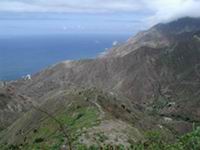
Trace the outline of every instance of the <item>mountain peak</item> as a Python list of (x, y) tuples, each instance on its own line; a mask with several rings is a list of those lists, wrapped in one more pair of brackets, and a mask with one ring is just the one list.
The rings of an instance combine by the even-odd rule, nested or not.
[(175, 20), (171, 22), (165, 23), (160, 23), (151, 28), (151, 29), (155, 29), (160, 31), (170, 33), (177, 34), (185, 32), (195, 32), (200, 30), (200, 18), (184, 17), (185, 18), (180, 18)]
[(176, 40), (183, 40), (184, 38), (184, 34), (191, 33), (192, 36), (196, 32), (200, 31), (200, 18), (198, 18), (184, 17), (173, 21), (168, 23), (161, 23), (156, 25), (149, 29), (150, 30), (140, 32), (135, 36), (130, 38), (127, 42), (120, 45), (111, 49), (106, 53), (105, 57), (120, 57), (132, 52), (143, 47), (155, 48), (158, 49), (171, 46), (178, 41)]

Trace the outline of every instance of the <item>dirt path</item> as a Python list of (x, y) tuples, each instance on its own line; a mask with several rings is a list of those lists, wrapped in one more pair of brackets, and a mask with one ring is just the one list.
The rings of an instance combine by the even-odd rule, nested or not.
[(97, 100), (98, 98), (97, 94), (95, 97), (95, 100), (90, 102), (95, 105), (98, 109), (100, 113), (99, 119), (103, 119), (105, 116), (105, 112), (103, 110), (102, 106), (98, 104)]

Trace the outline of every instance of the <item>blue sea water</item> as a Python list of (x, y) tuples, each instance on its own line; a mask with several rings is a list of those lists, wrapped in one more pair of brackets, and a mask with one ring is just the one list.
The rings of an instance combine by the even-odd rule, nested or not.
[(127, 40), (130, 35), (122, 34), (63, 34), (58, 35), (42, 35), (24, 36), (0, 37), (0, 80), (14, 80), (20, 78), (25, 75), (29, 74), (33, 74), (37, 72), (46, 67), (64, 60), (75, 60), (89, 58), (93, 58), (106, 49), (112, 47), (112, 43), (115, 41), (123, 42)]

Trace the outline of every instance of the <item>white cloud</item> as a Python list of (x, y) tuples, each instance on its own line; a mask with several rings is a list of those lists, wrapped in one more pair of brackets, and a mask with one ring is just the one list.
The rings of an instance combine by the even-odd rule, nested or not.
[(188, 16), (189, 17), (200, 17), (200, 0), (161, 0), (147, 1), (145, 0), (145, 3), (150, 10), (154, 11), (154, 15), (150, 16), (148, 18), (150, 22), (154, 24), (158, 22), (166, 22), (179, 18)]
[(139, 3), (135, 0), (72, 0), (34, 0), (30, 1), (24, 0), (1, 0), (0, 3), (0, 11), (9, 11), (30, 12), (123, 12), (127, 12), (139, 10), (141, 7), (140, 3)]
[(0, 11), (17, 12), (79, 12), (84, 13), (88, 12), (93, 13), (119, 12), (127, 12), (135, 14), (143, 14), (147, 19), (143, 21), (151, 25), (157, 23), (161, 21), (169, 21), (178, 18), (186, 16), (196, 17), (200, 17), (200, 0), (0, 0)]
[(13, 12), (42, 12), (47, 11), (47, 8), (45, 7), (43, 7), (40, 5), (29, 3), (18, 1), (10, 1), (12, 2), (6, 1), (1, 1), (0, 4), (0, 11)]

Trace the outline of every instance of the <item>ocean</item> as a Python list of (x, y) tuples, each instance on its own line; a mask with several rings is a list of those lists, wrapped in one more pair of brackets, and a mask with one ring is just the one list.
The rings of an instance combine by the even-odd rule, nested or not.
[(0, 37), (0, 80), (15, 80), (20, 78), (28, 74), (33, 74), (53, 64), (60, 62), (64, 60), (76, 60), (90, 58), (94, 58), (106, 49), (112, 47), (113, 41), (115, 44), (115, 41), (122, 42), (126, 41), (130, 35), (122, 34), (60, 34), (56, 35), (40, 35), (24, 36)]

